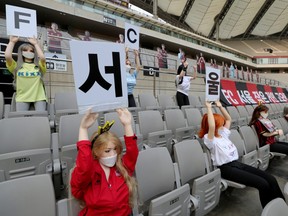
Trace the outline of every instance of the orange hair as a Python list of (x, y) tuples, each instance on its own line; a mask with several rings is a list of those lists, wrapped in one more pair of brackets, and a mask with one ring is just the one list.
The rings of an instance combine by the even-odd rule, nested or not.
[[(220, 127), (224, 126), (225, 122), (225, 118), (221, 115), (216, 113), (213, 113), (213, 115), (215, 123), (215, 130), (214, 135), (215, 137), (219, 137), (218, 130)], [(198, 134), (199, 137), (202, 138), (203, 138), (205, 134), (207, 134), (209, 130), (208, 117), (207, 112), (205, 115), (204, 113), (201, 124), (201, 128)]]

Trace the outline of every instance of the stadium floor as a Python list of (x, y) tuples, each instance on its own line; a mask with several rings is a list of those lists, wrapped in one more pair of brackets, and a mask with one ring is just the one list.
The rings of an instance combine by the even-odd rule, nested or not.
[[(248, 187), (244, 189), (229, 189), (223, 193), (221, 195), (220, 201), (218, 206), (211, 212), (206, 216), (261, 216), (262, 209), (259, 198), (257, 189), (252, 188)], [(270, 160), (270, 164), (267, 170), (270, 173), (275, 176), (278, 182), (281, 189), (283, 190), (285, 184), (288, 180), (288, 157), (283, 159), (277, 158)]]

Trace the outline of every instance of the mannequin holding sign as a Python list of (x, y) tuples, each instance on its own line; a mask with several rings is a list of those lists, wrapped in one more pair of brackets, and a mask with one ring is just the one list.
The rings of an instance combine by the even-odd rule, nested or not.
[(202, 138), (205, 145), (210, 151), (213, 164), (215, 166), (221, 170), (221, 177), (225, 179), (258, 189), (262, 207), (264, 208), (267, 203), (278, 197), (284, 199), (283, 195), (275, 177), (266, 172), (238, 161), (238, 152), (236, 147), (229, 138), (230, 134), (231, 117), (227, 111), (219, 101), (215, 101), (215, 106), (220, 109), (221, 114), (213, 113), (212, 108), (212, 103), (207, 101), (206, 103), (207, 111), (203, 116), (201, 124), (201, 128), (198, 135)]
[(91, 109), (88, 110), (81, 121), (79, 131), (79, 140), (77, 143), (78, 155), (77, 153), (76, 165), (73, 171), (70, 183), (73, 196), (79, 200), (84, 202), (84, 207), (78, 215), (123, 215), (128, 216), (131, 212), (134, 203), (136, 188), (136, 183), (133, 174), (136, 164), (138, 155), (137, 138), (134, 134), (132, 127), (132, 114), (125, 108), (116, 110), (125, 133), (124, 137), (126, 148), (126, 154), (123, 155), (123, 147), (121, 142), (118, 137), (109, 130), (113, 122), (106, 122), (104, 126), (99, 128), (92, 136), (89, 141), (88, 133), (88, 129), (97, 121), (98, 113), (92, 113)]
[(275, 127), (268, 117), (268, 113), (269, 109), (266, 105), (262, 104), (261, 104), (255, 108), (253, 112), (251, 120), (249, 124), (250, 126), (254, 125), (259, 141), (259, 145), (260, 147), (266, 145), (266, 144), (270, 145), (270, 150), (271, 152), (275, 152), (282, 153), (288, 155), (288, 143), (286, 142), (277, 141), (275, 137), (279, 135), (283, 135), (283, 130)]
[(136, 103), (133, 95), (133, 91), (136, 85), (136, 84), (138, 73), (140, 69), (140, 62), (138, 50), (134, 50), (135, 60), (136, 65), (135, 69), (131, 69), (131, 62), (129, 59), (128, 54), (129, 48), (127, 48), (125, 49), (126, 53), (126, 63), (125, 61), (126, 69), (127, 84), (128, 100), (128, 107), (136, 107)]
[(14, 78), (16, 81), (16, 111), (25, 111), (29, 110), (31, 102), (34, 104), (35, 110), (40, 111), (46, 111), (46, 102), (47, 100), (45, 92), (44, 84), (42, 80), (42, 76), (46, 73), (46, 62), (45, 57), (36, 38), (26, 38), (31, 43), (25, 43), (21, 45), (18, 49), (18, 58), (16, 63), (12, 57), (12, 52), (15, 45), (18, 41), (20, 37), (14, 36), (10, 36), (10, 39), (5, 51), (6, 66), (9, 71), (14, 74)]
[(178, 68), (176, 77), (175, 81), (176, 89), (177, 87), (176, 97), (177, 103), (180, 108), (185, 105), (190, 105), (188, 95), (189, 97), (190, 84), (191, 80), (196, 79), (197, 75), (197, 71), (196, 67), (192, 67), (194, 68), (194, 75), (193, 77), (189, 76), (187, 76), (188, 63), (187, 60), (181, 64)]

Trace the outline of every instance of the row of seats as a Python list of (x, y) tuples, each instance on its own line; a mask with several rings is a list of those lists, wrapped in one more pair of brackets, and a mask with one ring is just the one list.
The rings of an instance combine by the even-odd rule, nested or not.
[[(67, 185), (68, 174), (75, 161), (76, 153), (76, 144), (81, 115), (69, 115), (60, 117), (59, 126), (59, 133), (51, 133), (48, 119), (44, 117), (18, 118), (10, 119), (4, 119), (0, 121), (0, 139), (6, 144), (1, 146), (1, 155), (4, 162), (1, 167), (9, 166), (8, 170), (3, 170), (1, 180), (5, 180), (43, 173), (47, 173), (59, 175), (61, 173), (65, 185)], [(185, 119), (182, 111), (178, 109), (164, 110), (166, 122), (163, 121), (160, 111), (154, 110), (145, 110), (138, 113), (139, 128), (137, 130), (137, 124), (134, 125), (134, 130), (138, 133), (138, 137), (142, 136), (143, 142), (149, 147), (165, 146), (168, 152), (171, 153), (173, 147), (172, 146), (171, 138), (176, 139), (178, 142), (185, 138), (185, 134), (191, 139), (191, 132), (187, 123), (189, 122), (188, 118), (194, 120), (196, 116), (199, 117), (199, 123), (201, 120), (201, 112), (196, 108), (185, 109), (187, 119)], [(247, 131), (240, 127), (240, 132), (242, 131), (244, 143), (251, 143), (249, 140), (245, 141), (245, 138), (251, 138)], [(122, 127), (118, 127), (116, 122), (112, 130), (120, 136), (123, 132)], [(178, 123), (182, 124), (184, 129), (184, 135), (178, 135), (179, 141), (175, 132), (183, 127), (174, 125)], [(105, 120), (113, 119), (116, 120), (116, 114), (107, 113), (103, 115)], [(89, 133), (96, 130), (99, 123), (97, 121)], [(236, 144), (242, 139), (236, 138), (233, 142)], [(10, 135), (13, 130), (18, 132), (13, 136)], [(190, 122), (196, 129), (198, 125), (193, 122)], [(243, 148), (247, 152), (250, 147), (244, 146)], [(254, 142), (257, 150), (258, 141)], [(175, 159), (178, 157), (174, 151)], [(257, 160), (254, 164), (259, 165)], [(168, 136), (163, 136), (163, 132)], [(268, 167), (263, 165), (264, 169)], [(54, 187), (57, 182), (54, 181)], [(139, 149), (143, 149), (140, 145)], [(241, 151), (238, 149), (240, 155)], [(20, 143), (17, 145), (14, 143)]]
[[(218, 170), (208, 173), (206, 167), (205, 156), (200, 145), (197, 140), (187, 140), (174, 145), (175, 159), (174, 163), (166, 147), (151, 148), (140, 152), (136, 166), (135, 175), (138, 187), (138, 198), (140, 205), (136, 206), (133, 211), (137, 215), (144, 215), (145, 212), (149, 212), (149, 215), (167, 214), (174, 215), (190, 215), (190, 210), (195, 212), (195, 215), (204, 215), (211, 211), (218, 203), (220, 195), (221, 185), (220, 171)], [(39, 215), (40, 211), (49, 208), (43, 215), (59, 215), (63, 216), (70, 215), (77, 215), (76, 209), (79, 209), (79, 204), (71, 197), (58, 201), (56, 205), (51, 177), (46, 174), (19, 178), (0, 183), (1, 200), (0, 205), (0, 211), (1, 215), (20, 215), (19, 212), (24, 216), (29, 215)], [(12, 208), (16, 202), (18, 208)], [(29, 193), (29, 199), (22, 199), (28, 195)], [(45, 193), (45, 199), (42, 198)]]

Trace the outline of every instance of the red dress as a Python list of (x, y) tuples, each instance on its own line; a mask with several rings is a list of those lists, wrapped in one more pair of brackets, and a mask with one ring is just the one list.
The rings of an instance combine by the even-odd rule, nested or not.
[[(107, 180), (104, 172), (98, 160), (93, 159), (91, 148), (91, 142), (88, 140), (82, 140), (77, 143), (78, 153), (76, 162), (76, 166), (72, 174), (71, 183), (70, 181), (73, 196), (76, 198), (84, 201), (86, 205), (84, 209), (78, 214), (81, 216), (85, 215), (86, 216), (126, 216), (131, 213), (131, 209), (129, 205), (129, 191), (124, 179), (116, 169), (115, 166), (110, 169), (110, 175), (108, 181)], [(126, 147), (126, 153), (122, 159), (124, 165), (131, 176), (133, 174), (137, 160), (138, 154), (138, 148), (136, 143), (137, 137), (135, 136), (128, 137), (124, 136)]]

